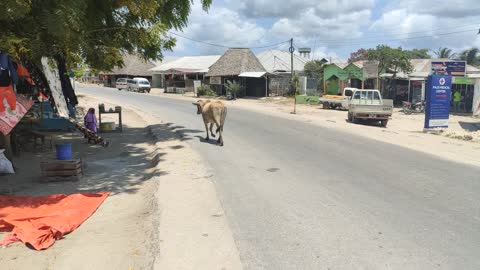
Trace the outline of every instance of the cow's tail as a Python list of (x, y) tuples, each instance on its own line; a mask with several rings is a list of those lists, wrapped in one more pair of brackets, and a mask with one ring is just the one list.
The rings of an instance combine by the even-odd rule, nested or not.
[(227, 107), (224, 107), (224, 110), (222, 114), (221, 121), (221, 130), (223, 133), (223, 129), (225, 121), (227, 114)]
[(220, 122), (220, 126), (217, 128), (216, 133), (219, 133), (217, 132), (222, 131), (223, 133), (223, 129), (227, 113), (227, 107), (224, 107), (223, 111), (222, 112)]

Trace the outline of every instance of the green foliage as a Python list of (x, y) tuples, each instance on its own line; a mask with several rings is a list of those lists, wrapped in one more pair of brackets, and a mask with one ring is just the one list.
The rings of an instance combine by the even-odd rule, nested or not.
[(236, 98), (238, 94), (241, 90), (241, 85), (235, 81), (231, 82), (233, 81), (228, 80), (225, 85), (224, 85), (227, 91), (227, 93), (231, 93), (232, 94), (234, 98)]
[(319, 60), (314, 60), (307, 62), (304, 67), (304, 72), (307, 77), (314, 78), (322, 78), (323, 76), (323, 72), (325, 65), (325, 63)]
[(456, 54), (450, 49), (445, 47), (440, 47), (438, 50), (434, 51), (434, 53), (437, 58), (441, 58), (454, 59), (456, 58)]
[(411, 59), (430, 59), (431, 57), (431, 55), (429, 53), (430, 50), (425, 48), (423, 49), (414, 49), (406, 51), (409, 55)]
[(209, 87), (205, 85), (203, 85), (197, 88), (197, 96), (216, 96), (216, 94), (214, 90), (213, 90)]
[(289, 90), (288, 94), (289, 96), (293, 96), (297, 94), (297, 91), (300, 77), (296, 74), (294, 74), (290, 80)]
[(397, 48), (392, 48), (386, 45), (378, 45), (375, 49), (371, 49), (367, 50), (367, 60), (374, 60), (379, 62), (379, 72), (389, 72), (393, 73), (395, 78), (397, 72), (410, 73), (413, 68), (410, 62), (410, 55), (408, 51), (404, 51), (401, 47)]
[[(193, 1), (187, 0), (110, 0), (103, 1), (91, 0), (50, 0), (46, 1), (18, 0), (1, 0), (0, 5), (0, 23), (2, 30), (0, 37), (0, 49), (9, 51), (14, 58), (30, 60), (38, 64), (42, 56), (50, 56), (61, 55), (72, 67), (77, 58), (84, 59), (86, 64), (93, 68), (101, 70), (110, 70), (115, 66), (122, 65), (122, 52), (137, 53), (146, 59), (161, 59), (163, 50), (171, 50), (175, 45), (176, 40), (168, 35), (168, 29), (180, 30), (186, 26)], [(212, 0), (200, 0), (205, 11), (209, 6)]]
[(480, 50), (477, 48), (472, 48), (463, 51), (460, 53), (458, 59), (467, 62), (467, 64), (474, 65), (480, 65), (480, 55), (479, 57)]
[(306, 95), (309, 96), (319, 96), (319, 91), (317, 90), (308, 89), (306, 92)]

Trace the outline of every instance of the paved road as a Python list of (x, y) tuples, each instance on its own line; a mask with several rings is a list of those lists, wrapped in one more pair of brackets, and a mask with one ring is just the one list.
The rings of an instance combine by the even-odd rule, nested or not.
[(185, 128), (192, 139), (189, 143), (200, 153), (213, 169), (218, 192), (227, 214), (245, 269), (480, 269), (480, 168), (443, 160), (422, 153), (321, 127), (235, 108), (229, 108), (225, 129), (225, 144), (223, 148), (202, 142), (196, 136), (204, 136), (203, 124), (190, 102), (134, 93), (119, 92), (115, 90), (96, 89), (89, 87), (79, 91), (148, 111), (162, 119)]

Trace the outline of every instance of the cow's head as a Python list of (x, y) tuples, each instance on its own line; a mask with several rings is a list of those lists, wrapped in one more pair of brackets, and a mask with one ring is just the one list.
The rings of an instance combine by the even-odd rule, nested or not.
[(201, 100), (196, 101), (198, 102), (191, 103), (196, 106), (197, 106), (197, 114), (201, 114), (203, 110), (204, 105), (208, 102), (210, 101), (208, 99), (207, 101)]

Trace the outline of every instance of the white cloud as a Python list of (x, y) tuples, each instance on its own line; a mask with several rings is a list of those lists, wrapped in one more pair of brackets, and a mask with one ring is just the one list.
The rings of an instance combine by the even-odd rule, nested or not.
[(475, 30), (480, 22), (480, 2), (477, 0), (460, 0), (448, 1), (444, 1), (422, 0), (402, 0), (395, 6), (389, 6), (389, 10), (384, 12), (381, 17), (374, 22), (369, 30), (384, 32), (387, 36), (382, 40), (398, 40), (397, 43), (405, 47), (422, 47), (435, 49), (441, 47), (449, 47), (456, 51), (473, 46), (478, 46), (476, 32)]
[[(300, 1), (282, 0), (215, 0), (207, 14), (200, 5), (195, 3), (188, 24), (182, 34), (197, 40), (229, 46), (259, 46), (276, 43), (294, 37), (295, 47), (317, 47), (318, 56), (330, 56), (347, 58), (350, 52), (362, 47), (366, 48), (382, 44), (412, 48), (428, 48), (449, 47), (457, 51), (472, 46), (480, 46), (480, 40), (475, 32), (462, 33), (454, 35), (442, 35), (440, 34), (477, 28), (480, 24), (480, 0), (403, 0), (386, 2), (378, 0), (304, 0)], [(178, 37), (177, 51), (186, 54), (221, 54), (225, 49), (192, 42)], [(288, 43), (279, 48), (288, 50)], [(414, 38), (419, 36), (429, 36), (429, 38)], [(377, 18), (380, 9), (383, 13)]]
[[(189, 19), (188, 27), (180, 34), (187, 37), (197, 40), (210, 43), (228, 46), (253, 46), (262, 41), (266, 33), (265, 29), (254, 22), (250, 20), (245, 20), (238, 12), (221, 7), (219, 8), (213, 7), (206, 13), (199, 4), (195, 4)], [(193, 42), (177, 37), (177, 42), (180, 41), (180, 49), (188, 50), (194, 47), (202, 54), (221, 53), (225, 49)]]

